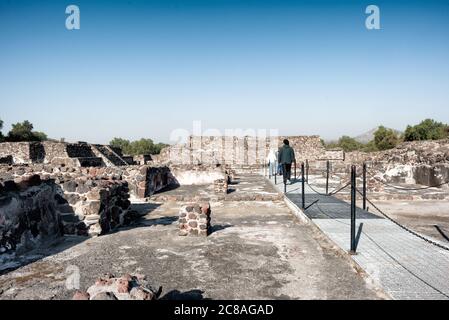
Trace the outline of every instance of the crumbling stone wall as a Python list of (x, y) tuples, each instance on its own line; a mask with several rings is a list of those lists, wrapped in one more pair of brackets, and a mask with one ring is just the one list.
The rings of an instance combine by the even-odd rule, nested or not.
[(150, 164), (153, 160), (151, 155), (138, 155), (131, 157), (131, 158), (133, 162), (134, 163), (139, 165), (143, 165)]
[(149, 165), (145, 165), (143, 166), (132, 166), (128, 167), (123, 170), (123, 179), (129, 183), (130, 190), (133, 195), (139, 198), (149, 197), (156, 192), (172, 184), (178, 184), (178, 183), (170, 171), (170, 170), (167, 166), (156, 167)]
[(128, 215), (130, 206), (128, 185), (126, 181), (112, 180), (105, 180), (82, 177), (68, 180), (59, 180), (62, 186), (63, 192), (58, 199), (65, 233), (91, 236), (104, 234), (120, 226), (129, 224), (131, 215)]
[(96, 235), (103, 234), (119, 226), (128, 224), (133, 217), (130, 211), (129, 190), (127, 181), (119, 180), (119, 174), (112, 172), (96, 174), (96, 168), (78, 168), (56, 167), (46, 164), (30, 166), (0, 166), (0, 182), (9, 183), (8, 181), (15, 181), (19, 183), (23, 180), (29, 179), (30, 175), (45, 180), (52, 179), (58, 187), (55, 197), (57, 211), (60, 216), (64, 232), (68, 234), (89, 235)]
[(228, 192), (228, 179), (218, 179), (214, 181), (214, 192), (220, 194), (220, 193), (225, 194), (229, 193)]
[(84, 143), (71, 143), (48, 141), (43, 142), (8, 142), (0, 143), (0, 158), (4, 158), (12, 155), (14, 164), (33, 164), (40, 163), (65, 164), (71, 166), (80, 166), (84, 167), (93, 166), (119, 166), (129, 164), (124, 159), (111, 148), (109, 146), (95, 145)]
[(14, 163), (20, 164), (23, 163), (32, 163), (32, 157), (30, 149), (30, 142), (18, 142), (14, 143), (10, 142), (4, 142), (0, 144), (0, 157), (5, 158), (9, 156), (12, 157)]
[(179, 218), (178, 222), (179, 226), (179, 236), (185, 236), (189, 235), (192, 236), (206, 236), (210, 233), (211, 229), (210, 218), (211, 211), (210, 204), (206, 202), (207, 203), (194, 203), (188, 204), (182, 207), (179, 214)]
[[(361, 172), (361, 166), (364, 162), (367, 163), (369, 173), (379, 179), (389, 183), (395, 183), (418, 184), (429, 186), (437, 185), (445, 182), (449, 180), (449, 139), (444, 139), (435, 141), (423, 141), (405, 142), (392, 149), (388, 150), (368, 153), (357, 151), (346, 153), (344, 161), (332, 161), (331, 165), (332, 169), (332, 174), (343, 177), (349, 175), (351, 165), (356, 164), (360, 175)], [(320, 162), (311, 163), (311, 168), (315, 168), (317, 172), (325, 170), (325, 162)], [(383, 188), (378, 183), (373, 183), (373, 189), (380, 190)]]
[(159, 162), (169, 162), (173, 164), (226, 164), (239, 167), (246, 166), (252, 166), (259, 169), (265, 162), (268, 154), (271, 149), (275, 151), (281, 146), (284, 138), (290, 139), (290, 145), (294, 148), (298, 161), (305, 159), (314, 159), (326, 157), (326, 155), (342, 158), (342, 151), (327, 154), (322, 144), (319, 136), (297, 136), (279, 137), (275, 138), (271, 137), (264, 138), (247, 136), (243, 137), (239, 137), (217, 136), (213, 137), (199, 136), (191, 136), (186, 144), (179, 144), (164, 148), (158, 158)]
[(0, 261), (4, 258), (3, 254), (8, 255), (15, 253), (21, 253), (32, 249), (38, 246), (42, 242), (61, 235), (62, 231), (59, 215), (57, 209), (58, 205), (55, 199), (58, 194), (60, 187), (51, 180), (46, 180), (42, 181), (39, 176), (35, 175), (17, 182), (10, 180), (0, 183)]

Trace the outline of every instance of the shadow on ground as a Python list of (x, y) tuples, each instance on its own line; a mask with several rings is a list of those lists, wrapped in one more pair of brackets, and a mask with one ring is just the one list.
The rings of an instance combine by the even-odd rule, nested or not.
[(197, 289), (192, 289), (194, 290), (184, 291), (186, 292), (181, 292), (178, 290), (174, 290), (170, 291), (160, 298), (160, 300), (212, 300), (208, 298), (204, 298), (203, 293), (205, 292), (204, 291)]

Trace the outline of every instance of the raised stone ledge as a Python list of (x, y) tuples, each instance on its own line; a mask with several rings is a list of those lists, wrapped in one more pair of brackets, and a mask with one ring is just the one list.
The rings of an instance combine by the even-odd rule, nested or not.
[[(46, 202), (51, 203), (60, 217), (61, 226), (64, 233), (82, 235), (97, 235), (106, 233), (117, 227), (129, 224), (135, 217), (130, 207), (128, 182), (123, 181), (74, 174), (73, 172), (45, 173), (37, 174), (25, 167), (19, 168), (15, 167), (13, 173), (9, 172), (9, 176), (0, 175), (0, 190), (3, 198), (10, 197), (11, 192), (19, 193), (27, 190), (28, 188), (41, 185), (43, 181), (54, 186), (54, 194)], [(29, 198), (34, 198), (31, 193)], [(19, 209), (16, 214), (21, 214)]]
[(180, 209), (178, 224), (179, 222), (179, 236), (206, 236), (210, 233), (211, 227), (210, 223), (211, 217), (210, 219), (211, 210), (209, 202), (200, 203), (191, 203), (184, 206)]

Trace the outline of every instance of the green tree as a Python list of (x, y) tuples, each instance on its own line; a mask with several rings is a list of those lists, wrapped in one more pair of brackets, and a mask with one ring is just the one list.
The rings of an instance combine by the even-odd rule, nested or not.
[(135, 155), (142, 154), (153, 154), (155, 149), (153, 139), (148, 139), (142, 138), (139, 140), (133, 141), (131, 144), (132, 153)]
[(3, 122), (0, 118), (0, 141), (1, 143), (4, 139), (3, 135), (1, 130), (3, 129)]
[(371, 152), (378, 151), (378, 149), (374, 141), (375, 140), (372, 140), (362, 146), (360, 150), (366, 152)]
[(33, 131), (33, 124), (26, 120), (12, 125), (12, 129), (8, 133), (6, 140), (11, 142), (30, 141), (40, 141), (47, 140), (47, 136), (46, 133)]
[(131, 154), (131, 145), (130, 141), (125, 139), (119, 138), (114, 138), (110, 141), (109, 145), (110, 145), (113, 147), (120, 148), (124, 154)]
[(37, 131), (33, 131), (33, 134), (37, 141), (44, 141), (48, 140), (48, 136), (43, 132)]
[(128, 140), (120, 138), (114, 138), (109, 144), (114, 147), (121, 148), (123, 153), (131, 155), (150, 154), (159, 154), (162, 148), (168, 145), (162, 143), (154, 144), (153, 139), (148, 139), (142, 138), (139, 140), (133, 141), (131, 142)]
[(393, 148), (398, 144), (399, 140), (398, 136), (397, 135), (394, 130), (385, 128), (384, 126), (380, 126), (374, 134), (374, 144), (378, 150), (385, 150)]
[(338, 146), (344, 150), (346, 152), (354, 151), (359, 149), (364, 145), (355, 140), (355, 139), (348, 136), (342, 136), (338, 141)]
[(430, 140), (434, 140), (441, 139), (445, 138), (449, 136), (449, 125), (438, 122), (432, 119), (425, 119), (420, 123), (416, 125), (412, 126), (408, 125), (404, 134), (404, 141)]
[(167, 147), (168, 146), (170, 145), (163, 143), (159, 143), (155, 145), (155, 150), (154, 154), (159, 154), (163, 148)]

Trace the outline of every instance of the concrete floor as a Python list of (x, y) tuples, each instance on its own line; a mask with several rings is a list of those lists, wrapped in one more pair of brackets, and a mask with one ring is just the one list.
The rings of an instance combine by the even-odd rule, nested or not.
[(177, 235), (177, 213), (182, 203), (176, 202), (134, 204), (135, 208), (145, 214), (139, 223), (111, 234), (89, 239), (77, 237), (67, 237), (53, 247), (33, 253), (40, 259), (0, 276), (0, 299), (69, 299), (75, 291), (66, 287), (66, 281), (79, 270), (80, 288), (85, 289), (94, 283), (96, 278), (108, 272), (118, 275), (125, 273), (138, 273), (146, 275), (154, 287), (162, 286), (162, 297), (173, 299), (377, 299), (385, 296), (369, 285), (364, 276), (354, 269), (348, 258), (344, 256), (315, 229), (298, 221), (282, 201), (220, 201), (211, 203), (213, 232), (208, 238), (182, 237)]
[[(429, 236), (449, 245), (449, 207), (449, 190), (446, 188), (436, 188), (413, 191), (407, 191), (390, 188), (386, 188), (384, 192), (367, 194), (372, 202), (391, 217), (400, 223), (424, 235)], [(325, 179), (319, 176), (310, 176), (310, 183), (324, 191)], [(349, 203), (349, 187), (342, 192), (343, 196), (337, 195), (338, 198)], [(331, 180), (329, 190), (332, 190), (340, 185), (339, 180)], [(372, 213), (382, 217), (380, 213), (373, 208), (368, 208)], [(422, 186), (406, 185), (402, 187), (424, 187)], [(358, 195), (358, 203), (361, 204), (361, 199)], [(440, 231), (435, 227), (439, 227)]]
[[(392, 218), (396, 220), (400, 223), (420, 233), (434, 238), (449, 246), (449, 201), (445, 200), (420, 200), (410, 201), (390, 200), (388, 201), (376, 201), (375, 204)], [(439, 227), (440, 231), (435, 227), (435, 225)]]

